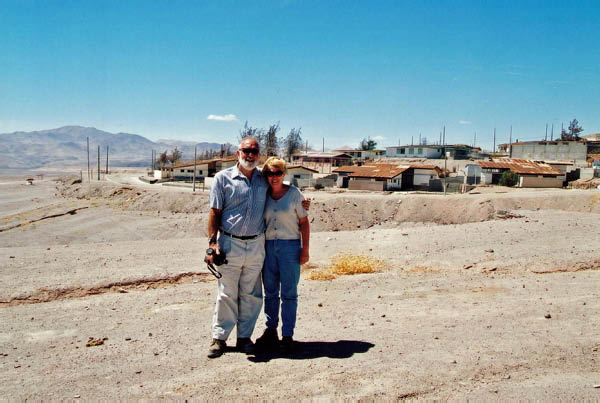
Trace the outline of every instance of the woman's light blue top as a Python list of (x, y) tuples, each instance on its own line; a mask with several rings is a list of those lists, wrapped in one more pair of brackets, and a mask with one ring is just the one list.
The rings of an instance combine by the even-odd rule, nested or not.
[(299, 225), (299, 219), (307, 216), (307, 211), (303, 208), (301, 203), (304, 199), (304, 197), (298, 188), (292, 185), (283, 196), (279, 200), (275, 200), (268, 194), (264, 214), (266, 229), (266, 240), (284, 240), (301, 239), (301, 235)]

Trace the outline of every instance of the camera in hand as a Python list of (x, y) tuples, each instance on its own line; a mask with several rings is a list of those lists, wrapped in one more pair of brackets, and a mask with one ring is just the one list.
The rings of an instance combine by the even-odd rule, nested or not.
[(212, 248), (208, 248), (206, 252), (207, 255), (213, 256), (213, 261), (214, 265), (219, 266), (228, 263), (225, 252), (223, 251), (219, 251), (221, 252), (217, 254), (215, 250)]

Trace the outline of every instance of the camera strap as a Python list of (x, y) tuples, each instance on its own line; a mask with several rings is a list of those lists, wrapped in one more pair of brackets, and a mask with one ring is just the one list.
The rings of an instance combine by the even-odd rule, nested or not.
[(213, 275), (218, 279), (219, 279), (223, 276), (222, 275), (210, 262), (206, 262), (207, 266), (207, 268), (211, 273)]

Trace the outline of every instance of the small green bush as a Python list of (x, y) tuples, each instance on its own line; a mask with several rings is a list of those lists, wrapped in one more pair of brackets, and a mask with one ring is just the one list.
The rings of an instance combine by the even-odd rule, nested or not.
[(513, 187), (517, 184), (519, 180), (519, 177), (514, 171), (510, 170), (509, 171), (505, 171), (502, 175), (499, 181), (499, 184), (503, 186)]
[(324, 187), (325, 186), (320, 183), (315, 183), (314, 185), (314, 189), (317, 190), (323, 189)]

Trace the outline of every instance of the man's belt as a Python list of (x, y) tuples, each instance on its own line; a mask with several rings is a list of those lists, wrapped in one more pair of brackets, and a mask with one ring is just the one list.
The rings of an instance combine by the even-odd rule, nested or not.
[(255, 239), (261, 235), (263, 234), (259, 234), (250, 236), (240, 236), (234, 235), (228, 232), (224, 231), (222, 231), (222, 233), (233, 238), (243, 240), (250, 240)]

